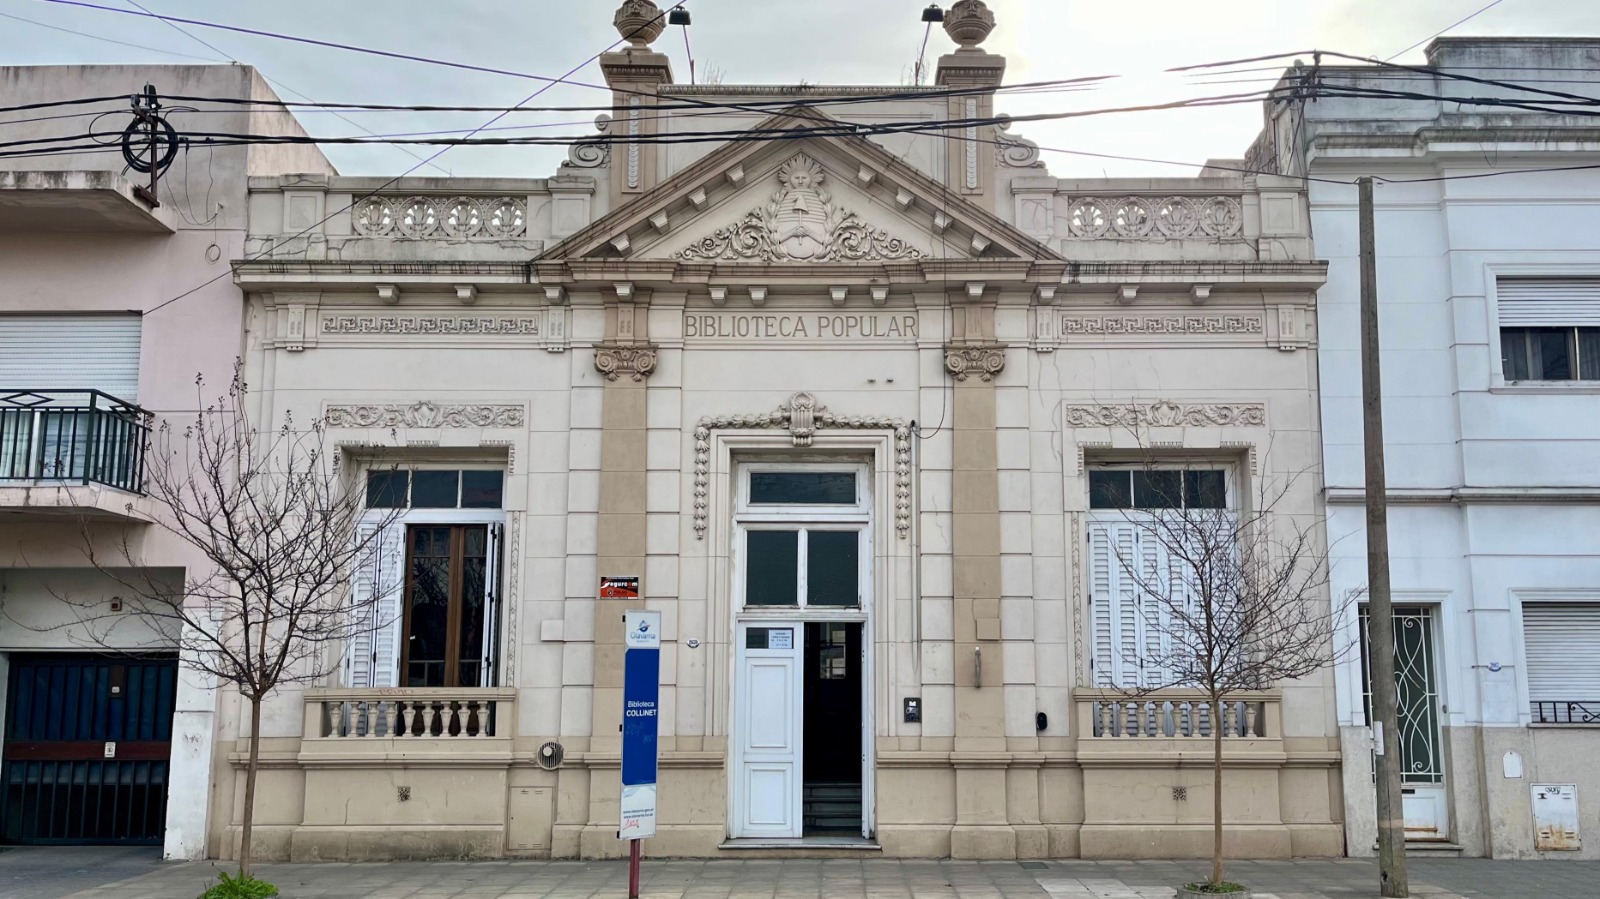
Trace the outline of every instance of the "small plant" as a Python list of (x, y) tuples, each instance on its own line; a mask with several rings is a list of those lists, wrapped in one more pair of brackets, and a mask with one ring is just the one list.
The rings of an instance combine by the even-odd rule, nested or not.
[(206, 890), (198, 899), (268, 899), (279, 896), (279, 890), (275, 885), (248, 875), (233, 876), (226, 872), (220, 872), (220, 881)]
[(1189, 892), (1208, 894), (1226, 894), (1244, 892), (1248, 889), (1241, 884), (1230, 882), (1213, 883), (1206, 881), (1187, 884), (1183, 888)]

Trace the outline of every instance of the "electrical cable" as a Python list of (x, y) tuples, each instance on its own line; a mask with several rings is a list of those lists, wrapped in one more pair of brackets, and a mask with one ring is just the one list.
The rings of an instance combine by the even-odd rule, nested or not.
[[(285, 243), (298, 238), (321, 226), (335, 216), (349, 211), (362, 201), (377, 194), (426, 164), (435, 161), (452, 148), (446, 146), (401, 174), (392, 177), (370, 191), (354, 197), (346, 204), (285, 239), (273, 242), (243, 261), (253, 261), (269, 254)], [(558, 79), (542, 79), (547, 82), (524, 99), (522, 103), (530, 102), (555, 85), (588, 65), (607, 52), (659, 21), (671, 11), (667, 9), (625, 36), (570, 69)], [(141, 313), (141, 317), (150, 315), (197, 292), (229, 275), (234, 267), (230, 266), (224, 272)], [(510, 113), (501, 112), (483, 124), (482, 128), (490, 127)]]
[(178, 57), (214, 62), (223, 62), (227, 61), (148, 46), (109, 38), (75, 30), (3, 12), (0, 12), (1, 17), (72, 35), (126, 47)]
[(1492, 0), (1492, 2), (1441, 30), (1385, 58), (1384, 62), (1388, 62), (1446, 33), (1502, 3), (1505, 0)]

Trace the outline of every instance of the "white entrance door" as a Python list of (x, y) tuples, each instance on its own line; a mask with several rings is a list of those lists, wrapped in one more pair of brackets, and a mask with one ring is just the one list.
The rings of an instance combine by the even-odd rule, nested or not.
[[(1402, 806), (1406, 839), (1416, 841), (1446, 841), (1451, 837), (1449, 799), (1442, 749), (1438, 671), (1432, 607), (1396, 605), (1393, 610), (1399, 740), (1402, 760)], [(1367, 699), (1370, 717), (1370, 688)], [(1363, 628), (1367, 619), (1363, 608)], [(1370, 685), (1370, 665), (1366, 682)]]
[(734, 760), (735, 811), (732, 832), (734, 838), (799, 838), (802, 834), (802, 695), (804, 626), (799, 622), (742, 622), (738, 627)]

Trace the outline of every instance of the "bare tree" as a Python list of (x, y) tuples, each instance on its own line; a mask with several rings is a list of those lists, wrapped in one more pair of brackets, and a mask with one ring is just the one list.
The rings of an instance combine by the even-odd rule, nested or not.
[(399, 510), (367, 511), (362, 486), (343, 469), (338, 449), (329, 447), (324, 421), (297, 428), (289, 416), (275, 429), (257, 429), (246, 414), (246, 387), (237, 368), (226, 395), (202, 409), (188, 425), (161, 424), (145, 445), (147, 495), (156, 507), (155, 524), (195, 552), (198, 561), (176, 579), (168, 569), (148, 567), (139, 541), (124, 530), (109, 548), (85, 526), (83, 546), (91, 564), (120, 587), (125, 610), (114, 614), (102, 600), (56, 593), (73, 611), (72, 620), (51, 629), (71, 628), (72, 638), (116, 652), (118, 628), (154, 628), (176, 644), (182, 665), (235, 687), (251, 709), (239, 862), (240, 876), (249, 876), (263, 701), (285, 684), (320, 682), (338, 668), (346, 642), (359, 631), (374, 629), (379, 600), (392, 588), (352, 589), (358, 574), (375, 577), (379, 534)]
[(1118, 647), (1137, 682), (1121, 688), (1129, 696), (1143, 697), (1161, 689), (1190, 688), (1204, 694), (1205, 711), (1190, 709), (1180, 727), (1212, 736), (1213, 828), (1211, 891), (1223, 891), (1223, 740), (1225, 733), (1251, 737), (1255, 705), (1239, 695), (1309, 676), (1335, 662), (1334, 633), (1340, 617), (1328, 595), (1329, 557), (1321, 524), (1309, 506), (1300, 520), (1284, 508), (1299, 475), (1287, 476), (1271, 486), (1264, 479), (1239, 503), (1227, 499), (1245, 492), (1243, 480), (1212, 464), (1158, 465), (1159, 458), (1149, 455), (1129, 472), (1126, 492), (1119, 492), (1116, 477), (1102, 484), (1099, 505), (1119, 508), (1128, 527), (1111, 543), (1123, 589), (1120, 602), (1132, 604), (1142, 625), (1142, 639)]

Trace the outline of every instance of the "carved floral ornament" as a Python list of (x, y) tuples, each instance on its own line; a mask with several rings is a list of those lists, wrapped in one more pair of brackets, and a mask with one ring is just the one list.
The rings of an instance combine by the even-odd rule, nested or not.
[(831, 194), (824, 186), (826, 175), (820, 164), (802, 152), (783, 164), (775, 175), (781, 187), (767, 203), (745, 214), (738, 222), (718, 230), (675, 255), (681, 260), (700, 261), (751, 259), (767, 262), (812, 262), (906, 260), (920, 260), (924, 254), (904, 240), (868, 225), (860, 216), (835, 204)]
[(1185, 196), (1078, 197), (1070, 201), (1067, 217), (1069, 233), (1074, 237), (1157, 241), (1165, 239), (1197, 238), (1204, 239), (1236, 238), (1242, 234), (1243, 217), (1240, 199), (1234, 196), (1189, 197)]
[(1128, 427), (1239, 426), (1265, 426), (1265, 406), (1260, 404), (1181, 404), (1164, 400), (1148, 404), (1067, 405), (1065, 409), (1065, 424), (1070, 427)]
[(366, 428), (379, 427), (443, 428), (502, 428), (523, 427), (525, 420), (525, 409), (522, 405), (436, 404), (427, 400), (407, 405), (385, 404), (327, 406), (324, 415), (328, 427)]
[(526, 237), (526, 198), (499, 196), (484, 197), (392, 196), (367, 196), (355, 205), (352, 215), (352, 227), (359, 236), (422, 239), (508, 239)]
[(909, 535), (911, 520), (911, 437), (909, 425), (901, 418), (849, 416), (836, 415), (807, 393), (797, 393), (773, 411), (764, 413), (702, 417), (695, 428), (694, 526), (698, 539), (704, 539), (709, 526), (709, 476), (712, 429), (781, 429), (789, 432), (794, 447), (810, 447), (819, 429), (889, 430), (893, 432), (895, 477), (895, 523), (898, 534), (903, 539)]

